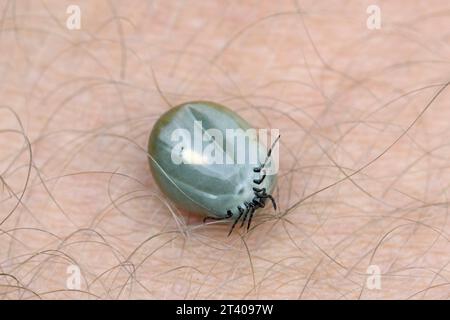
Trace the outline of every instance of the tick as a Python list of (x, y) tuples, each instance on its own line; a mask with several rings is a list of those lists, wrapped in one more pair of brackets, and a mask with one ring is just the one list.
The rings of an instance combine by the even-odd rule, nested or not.
[(232, 222), (228, 236), (239, 222), (242, 228), (246, 222), (248, 231), (255, 211), (264, 207), (268, 199), (276, 211), (276, 202), (272, 195), (276, 181), (276, 174), (273, 169), (272, 153), (280, 136), (277, 136), (269, 149), (264, 144), (247, 121), (231, 110), (216, 103), (204, 101), (195, 101), (181, 104), (164, 113), (156, 122), (150, 135), (148, 146), (149, 163), (152, 174), (157, 184), (164, 194), (180, 209), (186, 212), (200, 214), (206, 219), (227, 220)]

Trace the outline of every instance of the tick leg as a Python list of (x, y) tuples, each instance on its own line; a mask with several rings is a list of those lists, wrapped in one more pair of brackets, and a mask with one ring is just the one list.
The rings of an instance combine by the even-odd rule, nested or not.
[(268, 194), (261, 196), (261, 198), (265, 199), (269, 198), (272, 203), (274, 210), (278, 209), (277, 208), (276, 202), (274, 198), (273, 199), (272, 195)]
[(249, 218), (248, 224), (247, 226), (247, 230), (249, 230), (251, 223), (255, 210), (255, 208), (252, 208)]
[(259, 201), (259, 206), (262, 208), (266, 207), (265, 206), (265, 198), (261, 198)]
[[(253, 188), (253, 189), (255, 192), (255, 196), (260, 199), (264, 198), (266, 195), (267, 197), (266, 188), (259, 189), (257, 188)], [(259, 192), (255, 190), (255, 189), (259, 190)]]
[(254, 183), (258, 185), (261, 184), (264, 180), (266, 176), (266, 174), (265, 174), (259, 179), (257, 179), (253, 180)]
[(243, 214), (244, 213), (244, 209), (242, 209), (239, 205), (238, 208), (239, 212), (240, 212), (238, 217), (237, 217), (230, 230), (228, 236), (230, 236), (237, 223)]
[(205, 223), (208, 219), (213, 220), (224, 220), (229, 218), (233, 215), (232, 214), (231, 210), (227, 210), (227, 215), (224, 217), (218, 218), (220, 217), (206, 217), (203, 219), (203, 223)]
[(249, 211), (249, 209), (247, 209), (244, 215), (240, 228), (242, 228), (243, 224), (244, 225), (248, 215)]
[(254, 208), (257, 209), (255, 208), (260, 208), (264, 207), (265, 203), (264, 205), (264, 198), (257, 196), (256, 195), (254, 199), (253, 197), (252, 203)]
[(273, 195), (267, 195), (267, 199), (268, 198), (271, 200), (274, 210), (277, 210), (277, 205), (275, 199), (271, 196)]

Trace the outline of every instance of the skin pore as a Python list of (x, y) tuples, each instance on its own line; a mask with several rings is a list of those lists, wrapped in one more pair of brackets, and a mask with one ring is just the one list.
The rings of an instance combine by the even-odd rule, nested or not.
[[(450, 290), (450, 227), (448, 207), (450, 172), (450, 87), (449, 6), (447, 1), (199, 1), (60, 1), (0, 1), (0, 299), (133, 299), (226, 299), (364, 299), (387, 298), (414, 299), (448, 299)], [(149, 133), (158, 116), (174, 105), (191, 100), (210, 100), (227, 106), (259, 128), (278, 128), (281, 133), (279, 182), (274, 193), (279, 208), (276, 213), (269, 205), (255, 214), (249, 233), (238, 228), (227, 238), (230, 225), (215, 221), (202, 222), (202, 217), (180, 213), (161, 195), (150, 173), (146, 151)], [(79, 5), (81, 16), (80, 29), (67, 28), (68, 6)], [(380, 8), (381, 28), (368, 26), (372, 4)]]

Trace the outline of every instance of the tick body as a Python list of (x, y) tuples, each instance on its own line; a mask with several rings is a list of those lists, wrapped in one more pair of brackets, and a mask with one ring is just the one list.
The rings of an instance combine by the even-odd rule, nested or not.
[[(203, 101), (185, 103), (171, 109), (160, 117), (153, 127), (148, 144), (149, 162), (154, 179), (164, 194), (180, 209), (186, 212), (201, 214), (207, 218), (220, 220), (227, 219), (232, 222), (230, 233), (240, 221), (241, 228), (246, 223), (249, 229), (254, 212), (265, 205), (268, 199), (276, 209), (276, 203), (271, 195), (276, 182), (276, 174), (265, 174), (271, 151), (256, 136), (247, 134), (252, 130), (250, 124), (230, 109), (215, 103)], [(237, 140), (242, 137), (246, 139), (244, 144)]]

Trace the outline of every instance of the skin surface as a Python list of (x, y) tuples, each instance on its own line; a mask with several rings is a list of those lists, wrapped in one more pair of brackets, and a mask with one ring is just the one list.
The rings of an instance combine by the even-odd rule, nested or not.
[[(223, 106), (208, 102), (189, 102), (173, 108), (159, 118), (153, 127), (150, 135), (148, 149), (150, 166), (153, 178), (163, 192), (180, 210), (219, 219), (232, 218), (228, 221), (235, 221), (238, 216), (246, 216), (250, 210), (241, 215), (238, 207), (246, 209), (245, 203), (251, 203), (255, 196), (254, 188), (258, 188), (269, 194), (273, 191), (277, 175), (266, 175), (263, 180), (261, 172), (254, 172), (254, 168), (259, 168), (266, 158), (268, 151), (264, 145), (258, 145), (257, 137), (245, 136), (247, 130), (251, 129), (251, 125), (232, 111)], [(227, 138), (227, 129), (243, 138), (243, 145), (236, 136)], [(250, 163), (250, 155), (253, 151), (258, 152), (254, 163)], [(222, 162), (214, 157), (217, 153)], [(261, 180), (260, 184), (254, 183), (254, 180)], [(232, 217), (228, 217), (228, 210), (232, 213)], [(216, 151), (212, 151), (211, 147), (216, 147)]]
[[(450, 8), (447, 0), (415, 1), (230, 1), (0, 0), (0, 299), (102, 298), (197, 299), (324, 299), (448, 299), (450, 291), (450, 227), (448, 206), (450, 173), (450, 89), (444, 85), (450, 80)], [(280, 128), (280, 170), (274, 195), (279, 207), (276, 213), (269, 206), (256, 214), (249, 234), (240, 229), (227, 238), (229, 226), (213, 221), (203, 225), (201, 216), (177, 212), (161, 194), (148, 168), (147, 141), (154, 122), (173, 105), (196, 100), (209, 100), (225, 105), (258, 128)], [(67, 29), (67, 6), (77, 4), (81, 10), (81, 30)], [(369, 5), (380, 6), (381, 28), (368, 28), (367, 21), (373, 11)]]

